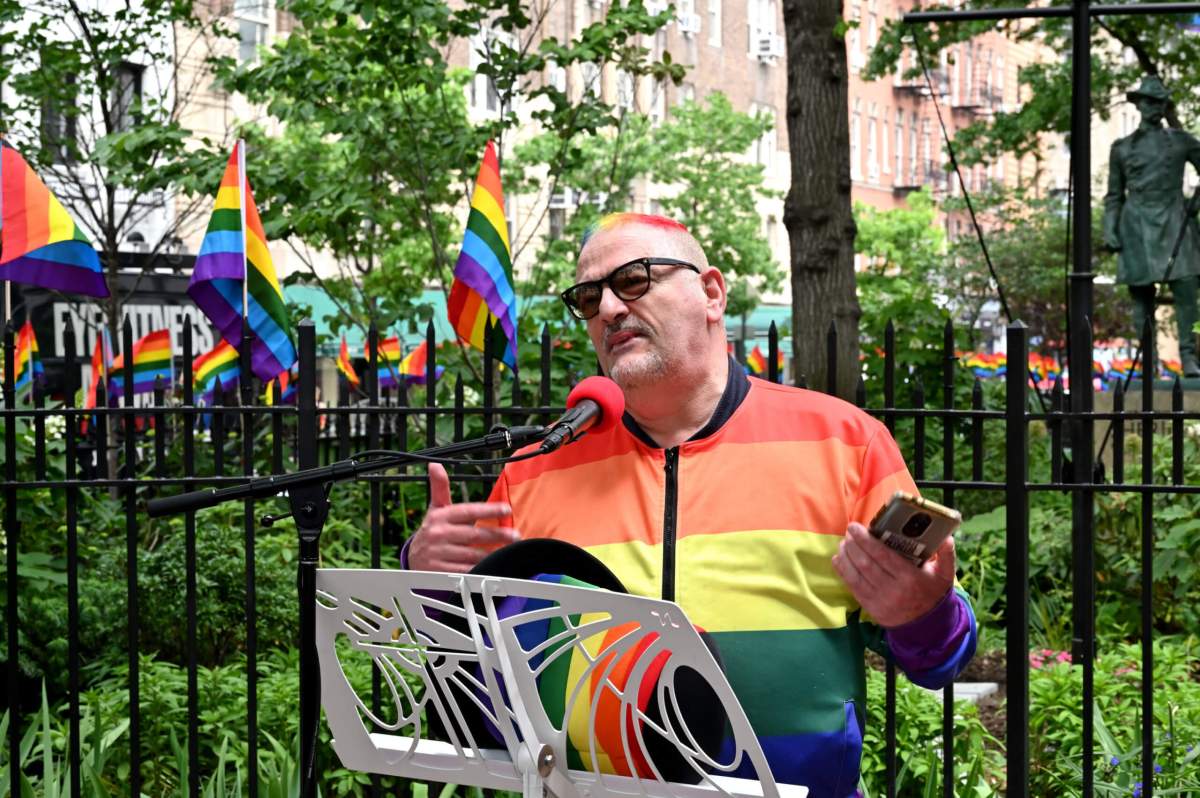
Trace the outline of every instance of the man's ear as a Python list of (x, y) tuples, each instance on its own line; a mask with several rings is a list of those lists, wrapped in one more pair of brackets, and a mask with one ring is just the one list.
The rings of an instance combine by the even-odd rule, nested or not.
[(710, 323), (718, 322), (723, 319), (727, 301), (727, 290), (723, 275), (716, 267), (710, 267), (701, 276), (701, 284), (706, 296), (706, 312)]

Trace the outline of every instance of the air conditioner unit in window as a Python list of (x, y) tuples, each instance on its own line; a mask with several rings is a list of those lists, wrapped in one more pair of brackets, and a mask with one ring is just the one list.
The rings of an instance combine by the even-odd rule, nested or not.
[(677, 22), (680, 32), (686, 35), (694, 35), (699, 33), (701, 28), (701, 20), (699, 15), (694, 13), (679, 13), (677, 17)]
[(773, 60), (784, 56), (784, 47), (782, 37), (776, 34), (770, 33), (759, 34), (755, 41), (755, 53), (760, 61), (764, 61)]
[(647, 12), (652, 15), (657, 15), (668, 9), (668, 3), (664, 0), (644, 0), (644, 6)]
[(576, 208), (576, 196), (572, 189), (566, 188), (551, 195), (549, 202), (549, 208), (554, 209), (566, 209), (568, 210)]
[(873, 182), (878, 182), (880, 174), (879, 165), (876, 163), (871, 163), (868, 167), (868, 179)]

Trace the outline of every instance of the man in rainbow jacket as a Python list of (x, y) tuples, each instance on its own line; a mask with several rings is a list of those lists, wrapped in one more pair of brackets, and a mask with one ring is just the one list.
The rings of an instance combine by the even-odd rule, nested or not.
[(961, 672), (974, 653), (978, 632), (969, 599), (955, 584), (955, 551), (952, 537), (922, 567), (915, 566), (871, 536), (865, 527), (896, 490), (917, 492), (899, 449), (884, 426), (853, 406), (830, 396), (751, 378), (728, 356), (724, 323), (727, 285), (685, 227), (665, 217), (618, 213), (603, 219), (586, 239), (577, 266), (578, 283), (562, 294), (572, 314), (585, 321), (603, 371), (621, 388), (627, 404), (622, 423), (544, 456), (506, 465), (488, 502), (453, 504), (445, 469), (430, 466), (431, 506), (422, 525), (403, 550), (404, 565), (413, 569), (465, 572), (493, 549), (522, 538), (555, 538), (582, 546), (612, 569), (630, 593), (673, 600), (714, 639), (729, 680), (763, 747), (776, 781), (807, 786), (814, 797), (846, 798), (857, 793), (865, 711), (865, 647), (882, 652), (920, 686), (939, 689)]

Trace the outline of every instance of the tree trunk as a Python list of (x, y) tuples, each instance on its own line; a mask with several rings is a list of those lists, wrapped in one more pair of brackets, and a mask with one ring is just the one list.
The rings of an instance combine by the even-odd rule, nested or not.
[(837, 328), (836, 394), (850, 400), (858, 380), (858, 321), (861, 313), (856, 294), (853, 247), (856, 231), (852, 215), (849, 152), (847, 60), (844, 39), (834, 31), (842, 19), (842, 0), (784, 0), (783, 12), (787, 45), (787, 119), (792, 182), (785, 201), (784, 222), (790, 236), (793, 356), (797, 375), (805, 375), (810, 388), (825, 390), (828, 382), (827, 335), (832, 321)]

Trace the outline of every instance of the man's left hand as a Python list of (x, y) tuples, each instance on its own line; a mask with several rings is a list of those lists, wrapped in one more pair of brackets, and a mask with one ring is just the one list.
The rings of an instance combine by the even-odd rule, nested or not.
[(953, 586), (956, 571), (954, 537), (947, 538), (934, 556), (918, 567), (871, 535), (861, 524), (851, 523), (832, 561), (834, 567), (864, 610), (881, 626), (886, 628), (899, 626), (919, 618), (935, 607)]

